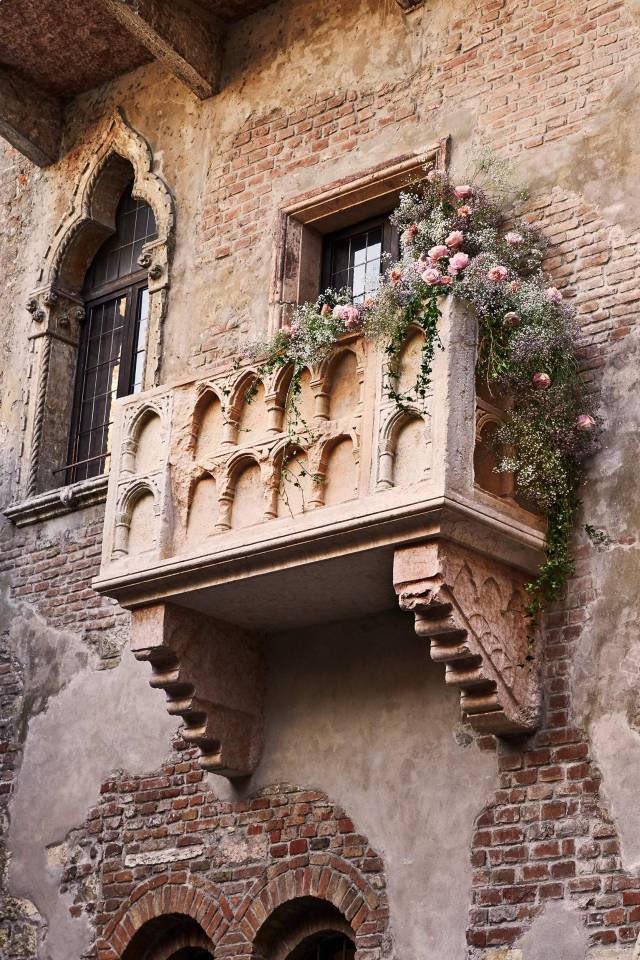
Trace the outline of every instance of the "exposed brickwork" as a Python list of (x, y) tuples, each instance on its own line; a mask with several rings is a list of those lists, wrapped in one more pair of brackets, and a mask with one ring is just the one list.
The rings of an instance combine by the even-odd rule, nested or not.
[(81, 513), (76, 516), (74, 527), (69, 527), (63, 536), (56, 534), (46, 536), (41, 528), (33, 527), (15, 531), (13, 537), (5, 539), (0, 556), (0, 576), (4, 573), (11, 573), (10, 598), (33, 604), (37, 611), (52, 627), (73, 631), (93, 645), (101, 657), (108, 659), (117, 656), (126, 639), (130, 615), (112, 601), (97, 594), (91, 588), (91, 581), (99, 572), (102, 535), (102, 514), (97, 511), (88, 521)]
[[(211, 166), (200, 222), (200, 254), (203, 260), (241, 257), (274, 231), (276, 207), (289, 190), (288, 179), (305, 168), (329, 164), (352, 151), (364, 170), (367, 144), (387, 126), (394, 125), (394, 138), (402, 149), (402, 136), (421, 123), (441, 136), (449, 132), (449, 113), (467, 109), (477, 122), (478, 132), (498, 154), (516, 155), (576, 134), (603, 109), (603, 84), (629, 76), (640, 58), (638, 31), (626, 5), (618, 0), (549, 0), (521, 4), (513, 0), (489, 0), (476, 3), (463, 20), (446, 23), (446, 35), (431, 29), (421, 64), (412, 76), (369, 89), (339, 89), (323, 91), (289, 109), (276, 108), (254, 116), (219, 145), (216, 162)], [(213, 326), (203, 339), (193, 362), (202, 366), (234, 348), (227, 320), (222, 327)], [(603, 221), (593, 213), (591, 233), (606, 229)], [(317, 185), (334, 180), (333, 175), (318, 173)], [(567, 242), (571, 243), (572, 226), (566, 224)]]
[[(248, 801), (222, 802), (210, 791), (197, 765), (185, 751), (148, 778), (115, 778), (103, 784), (100, 804), (89, 812), (85, 827), (75, 838), (72, 860), (64, 875), (62, 890), (76, 893), (72, 914), (87, 913), (96, 923), (100, 960), (113, 960), (121, 954), (135, 930), (152, 917), (175, 910), (193, 916), (217, 944), (217, 956), (253, 957), (252, 945), (263, 924), (279, 905), (303, 896), (317, 896), (336, 906), (351, 924), (362, 960), (371, 960), (386, 955), (388, 910), (383, 862), (344, 812), (322, 793), (289, 786), (267, 788)], [(98, 872), (97, 889), (85, 883)], [(95, 890), (95, 900), (87, 891)]]

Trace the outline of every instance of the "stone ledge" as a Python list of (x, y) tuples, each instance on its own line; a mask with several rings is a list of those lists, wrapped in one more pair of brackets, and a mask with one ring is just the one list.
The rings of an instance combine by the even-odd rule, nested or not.
[(108, 474), (51, 490), (9, 505), (3, 511), (4, 515), (17, 526), (21, 527), (40, 522), (70, 513), (87, 507), (105, 503), (107, 498)]

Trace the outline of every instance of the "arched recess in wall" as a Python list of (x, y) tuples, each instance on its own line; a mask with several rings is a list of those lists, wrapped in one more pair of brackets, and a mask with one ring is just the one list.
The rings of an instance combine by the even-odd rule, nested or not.
[(328, 506), (338, 504), (355, 498), (358, 494), (358, 464), (356, 451), (352, 436), (343, 435), (333, 439), (325, 445), (320, 460), (319, 474), (322, 481), (322, 494), (324, 505)]
[(127, 123), (121, 111), (116, 111), (90, 148), (90, 154), (72, 197), (70, 209), (58, 228), (46, 253), (38, 278), (38, 284), (26, 305), (33, 319), (30, 334), (34, 357), (27, 423), (30, 452), (28, 477), (23, 482), (23, 492), (28, 496), (65, 483), (65, 468), (79, 340), (85, 315), (83, 296), (85, 278), (97, 252), (116, 229), (116, 214), (122, 197), (130, 183), (132, 198), (149, 206), (155, 220), (155, 235), (141, 247), (138, 263), (146, 273), (148, 301), (145, 372), (140, 385), (145, 389), (160, 383), (162, 331), (166, 311), (175, 223), (174, 202), (168, 186), (153, 170), (153, 157), (148, 142)]
[(353, 415), (360, 400), (360, 378), (358, 368), (358, 360), (353, 350), (347, 348), (340, 351), (329, 361), (324, 372), (326, 386), (329, 396), (329, 420), (339, 420)]
[(219, 517), (218, 487), (214, 476), (208, 473), (204, 473), (193, 482), (189, 492), (186, 537), (187, 546), (195, 546), (216, 532), (216, 527)]
[(135, 460), (134, 473), (139, 474), (145, 474), (157, 469), (163, 459), (162, 450), (162, 425), (160, 417), (154, 410), (147, 408), (142, 416), (138, 418), (132, 435), (135, 445)]
[(314, 896), (302, 896), (282, 904), (271, 914), (256, 936), (253, 946), (252, 960), (355, 960), (355, 932), (346, 918), (332, 903)]
[(276, 475), (279, 479), (277, 495), (277, 516), (291, 518), (300, 514), (310, 509), (314, 485), (312, 471), (307, 451), (299, 446), (288, 444), (276, 456), (277, 471)]
[(164, 915), (149, 920), (135, 933), (122, 955), (122, 960), (213, 960), (213, 944), (200, 925), (191, 917), (178, 913)]
[(243, 528), (261, 523), (265, 518), (265, 500), (264, 487), (261, 468), (255, 454), (244, 454), (229, 463), (229, 479), (226, 497), (231, 501), (230, 518), (230, 524), (233, 529)]
[(422, 349), (425, 338), (424, 333), (416, 327), (411, 327), (398, 356), (396, 388), (402, 395), (411, 394), (415, 384), (421, 361)]
[(225, 418), (222, 403), (217, 391), (207, 386), (201, 391), (195, 404), (192, 420), (190, 447), (194, 457), (198, 460), (202, 460), (217, 454), (224, 440), (224, 432)]
[(229, 406), (229, 420), (231, 424), (237, 424), (236, 434), (233, 439), (238, 445), (243, 446), (249, 444), (266, 433), (268, 429), (268, 419), (265, 398), (265, 386), (253, 371), (245, 371), (240, 376), (232, 389)]
[(430, 465), (430, 441), (428, 424), (417, 409), (409, 407), (408, 409), (394, 412), (384, 425), (381, 436), (378, 470), (378, 488), (400, 487), (414, 484), (426, 479)]

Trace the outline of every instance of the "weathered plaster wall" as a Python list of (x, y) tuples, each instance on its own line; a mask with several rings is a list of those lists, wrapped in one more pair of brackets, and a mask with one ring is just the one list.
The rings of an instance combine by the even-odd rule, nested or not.
[[(529, 208), (555, 244), (549, 265), (558, 283), (573, 282), (584, 335), (584, 370), (596, 387), (602, 383), (607, 430), (604, 450), (592, 464), (583, 518), (607, 531), (613, 543), (594, 549), (580, 533), (578, 578), (550, 622), (548, 647), (568, 643), (572, 654), (552, 661), (547, 677), (546, 712), (566, 710), (568, 722), (584, 728), (603, 778), (602, 801), (613, 817), (611, 847), (620, 836), (622, 868), (636, 872), (640, 862), (637, 763), (639, 748), (637, 597), (637, 337), (629, 333), (637, 315), (639, 176), (637, 73), (639, 21), (637, 3), (561, 0), (548, 3), (434, 1), (406, 19), (392, 2), (284, 0), (234, 28), (230, 38), (223, 92), (200, 104), (157, 64), (142, 68), (70, 105), (64, 155), (56, 166), (39, 172), (6, 148), (0, 162), (0, 319), (0, 491), (3, 505), (15, 495), (29, 361), (24, 304), (35, 283), (39, 264), (106, 118), (117, 105), (151, 144), (157, 169), (176, 195), (177, 241), (166, 330), (164, 377), (179, 377), (235, 348), (239, 337), (265, 332), (276, 210), (282, 199), (452, 135), (454, 169), (463, 170), (465, 149), (480, 136), (515, 159), (518, 176), (532, 192)], [(563, 899), (520, 914), (506, 906), (502, 834), (484, 841), (495, 868), (486, 876), (470, 850), (475, 821), (500, 813), (523, 820), (527, 843), (558, 835), (550, 824), (524, 820), (536, 797), (504, 798), (507, 756), (493, 801), (495, 757), (454, 739), (457, 705), (406, 623), (394, 617), (381, 624), (343, 626), (322, 639), (312, 631), (272, 642), (265, 759), (246, 792), (284, 779), (322, 789), (346, 808), (385, 859), (397, 954), (421, 959), (462, 956), (471, 882), (490, 893), (488, 905), (476, 900), (471, 925), (482, 931), (491, 923), (494, 939), (478, 938), (477, 947), (505, 960), (502, 944), (516, 942), (524, 960), (545, 956), (561, 940), (564, 960), (579, 960), (589, 948), (606, 957), (629, 955), (638, 930), (636, 889), (629, 889), (622, 915), (593, 919), (615, 909), (629, 879), (614, 863), (601, 870), (597, 888), (580, 890), (581, 876), (552, 877)], [(47, 551), (75, 536), (88, 520), (82, 513), (19, 535), (6, 523), (0, 530), (0, 542), (12, 568), (19, 552), (37, 572), (18, 581), (26, 599), (3, 607), (1, 626), (13, 658), (22, 665), (26, 694), (4, 727), (15, 726), (17, 778), (11, 806), (12, 891), (34, 903), (50, 926), (41, 957), (77, 956), (88, 940), (88, 921), (67, 916), (68, 900), (56, 893), (65, 853), (58, 847), (97, 800), (100, 779), (119, 766), (131, 775), (153, 771), (168, 752), (172, 723), (131, 657), (105, 672), (90, 636), (94, 611), (75, 598), (57, 612), (44, 584)], [(510, 791), (550, 789), (526, 779), (537, 762), (525, 751)], [(124, 638), (121, 626), (108, 624), (106, 647), (112, 662)], [(583, 918), (590, 912), (601, 946), (587, 947)], [(82, 575), (69, 569), (69, 584)]]
[[(462, 957), (472, 867), (468, 855), (475, 816), (496, 784), (495, 753), (481, 751), (459, 724), (457, 694), (443, 683), (443, 670), (429, 661), (425, 644), (416, 637), (410, 617), (396, 612), (370, 620), (348, 622), (279, 636), (269, 646), (264, 760), (240, 796), (272, 783), (290, 781), (321, 789), (338, 798), (385, 862), (396, 955), (436, 960), (444, 953)], [(238, 795), (222, 778), (214, 778), (221, 797)]]

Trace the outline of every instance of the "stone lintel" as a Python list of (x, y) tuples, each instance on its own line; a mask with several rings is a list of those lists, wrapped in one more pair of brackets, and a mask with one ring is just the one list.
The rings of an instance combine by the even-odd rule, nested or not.
[(98, 0), (104, 8), (159, 60), (201, 99), (209, 98), (218, 90), (221, 68), (222, 44), (222, 32), (218, 21), (190, 0), (172, 0), (171, 4), (163, 0)]
[(0, 66), (0, 134), (18, 150), (34, 163), (42, 167), (49, 165), (58, 159), (62, 127), (62, 106), (61, 101), (40, 90), (32, 83), (21, 78), (12, 70)]
[(261, 754), (263, 727), (263, 665), (259, 638), (231, 625), (219, 622), (203, 614), (171, 604), (159, 603), (133, 610), (131, 647), (136, 659), (150, 661), (152, 668), (151, 686), (166, 691), (168, 713), (181, 717), (185, 724), (181, 732), (185, 740), (199, 748), (201, 767), (229, 778), (248, 775), (255, 770)]
[(538, 670), (533, 654), (533, 642), (529, 637), (530, 630), (524, 608), (527, 600), (525, 585), (529, 577), (519, 570), (443, 539), (398, 549), (394, 557), (394, 585), (402, 610), (414, 613), (416, 634), (429, 640), (432, 660), (445, 664), (445, 682), (459, 687), (463, 715), (478, 732), (509, 736), (531, 733), (538, 726), (540, 707)]

